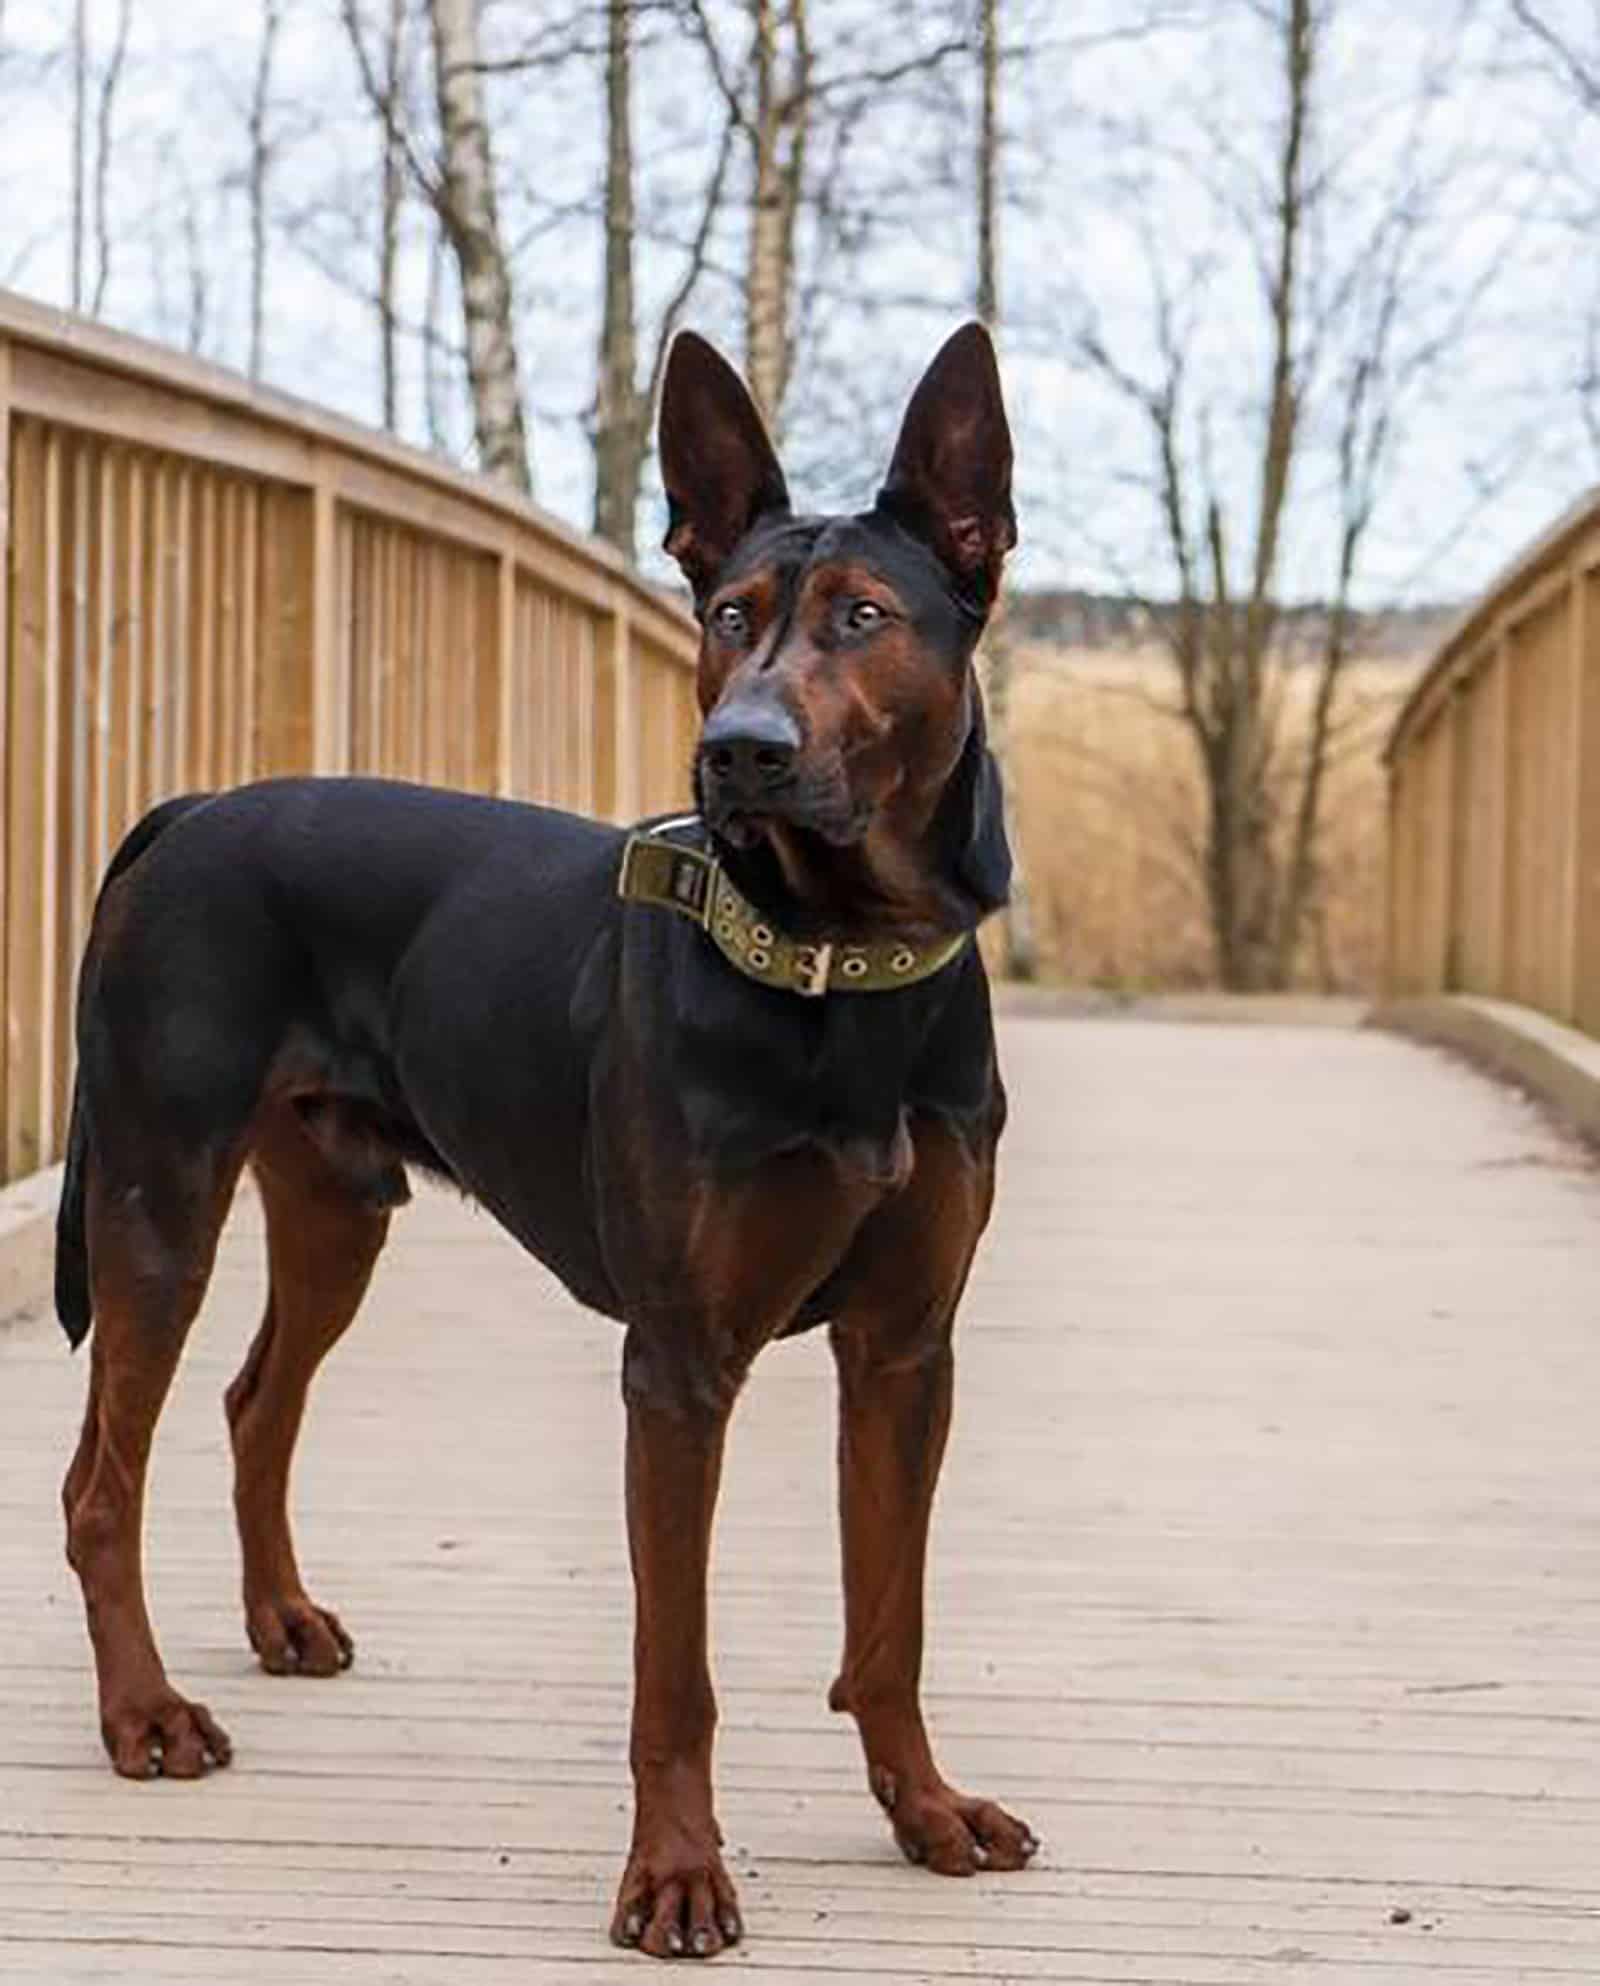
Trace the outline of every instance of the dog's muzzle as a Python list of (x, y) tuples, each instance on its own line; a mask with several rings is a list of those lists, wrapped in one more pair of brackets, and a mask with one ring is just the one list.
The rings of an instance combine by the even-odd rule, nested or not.
[(719, 822), (738, 815), (782, 811), (785, 798), (795, 786), (802, 739), (797, 722), (774, 696), (746, 696), (720, 704), (705, 721), (698, 752), (701, 786), (708, 814)]
[(848, 789), (837, 773), (811, 764), (796, 720), (775, 696), (744, 693), (715, 708), (706, 721), (697, 754), (697, 789), (705, 820), (734, 847), (748, 847), (761, 840), (769, 823), (780, 822), (812, 832), (841, 847), (860, 839), (867, 818), (851, 806)]

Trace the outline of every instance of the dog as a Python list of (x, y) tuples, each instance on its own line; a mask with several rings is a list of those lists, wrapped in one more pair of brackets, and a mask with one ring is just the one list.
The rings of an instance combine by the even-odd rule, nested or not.
[(830, 1707), (855, 1715), (871, 1787), (907, 1857), (943, 1875), (1023, 1868), (1038, 1845), (1023, 1821), (954, 1789), (936, 1765), (919, 1702), (926, 1536), (951, 1410), (953, 1319), (990, 1206), (1005, 1105), (976, 926), (1007, 897), (1011, 857), (972, 659), (1015, 534), (1011, 443), (990, 339), (972, 324), (950, 338), (915, 389), (877, 502), (862, 515), (797, 515), (759, 414), (734, 370), (693, 333), (675, 339), (664, 378), (659, 429), (671, 553), (688, 579), (700, 628), (695, 814), (629, 831), (535, 806), (366, 778), (290, 778), (165, 802), (133, 829), (106, 872), (79, 979), (77, 1073), (58, 1226), (56, 1308), (74, 1346), (94, 1328), (86, 1417), (63, 1487), (68, 1557), (83, 1587), (105, 1745), (119, 1774), (191, 1779), (230, 1760), (227, 1733), (169, 1683), (145, 1608), (140, 1542), (149, 1447), (243, 1166), (257, 1177), (268, 1239), (269, 1293), (261, 1329), (227, 1395), (248, 1638), (268, 1672), (331, 1676), (352, 1660), (350, 1635), (301, 1583), (285, 1499), (308, 1384), (357, 1311), (413, 1166), (446, 1178), (488, 1209), (586, 1305), (623, 1324), (627, 1523), (636, 1594), (632, 1839), (611, 1928), (615, 1941), (658, 1957), (711, 1956), (744, 1935), (714, 1813), (706, 1600), (709, 1543), (727, 1418), (756, 1354), (769, 1340), (825, 1323), (838, 1373), (846, 1636)]

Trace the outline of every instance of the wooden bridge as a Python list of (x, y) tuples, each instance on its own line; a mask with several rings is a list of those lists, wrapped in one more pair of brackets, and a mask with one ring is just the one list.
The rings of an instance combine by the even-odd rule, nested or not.
[[(853, 1737), (821, 1704), (838, 1638), (829, 1361), (813, 1339), (769, 1352), (735, 1421), (714, 1588), (723, 1814), (751, 1937), (721, 1968), (778, 1982), (837, 1979), (1486, 1986), (1600, 1979), (1600, 1486), (1593, 1405), (1600, 1378), (1600, 1182), (1585, 1151), (1532, 1102), (1429, 1047), (1294, 1006), (1240, 1025), (1152, 1016), (1070, 1018), (1036, 1004), (1007, 1014), (1001, 1043), (1016, 1102), (997, 1217), (966, 1309), (955, 1438), (935, 1529), (931, 1706), (953, 1774), (1026, 1813), (1046, 1842), (1027, 1875), (946, 1883), (901, 1864), (863, 1787)], [(85, 1377), (44, 1310), (36, 1244), (48, 1173), (15, 1187), (0, 1346), (0, 1981), (71, 1986), (463, 1986), (648, 1977), (602, 1938), (626, 1834), (629, 1620), (613, 1331), (579, 1312), (484, 1216), (429, 1195), (403, 1218), (363, 1320), (319, 1387), (297, 1477), (307, 1569), (358, 1637), (358, 1667), (326, 1684), (261, 1676), (242, 1637), (220, 1401), (263, 1300), (258, 1210), (243, 1198), (156, 1453), (150, 1546), (153, 1602), (172, 1671), (233, 1729), (238, 1762), (201, 1786), (117, 1782), (100, 1756), (79, 1601), (61, 1558), (57, 1488)], [(9, 409), (4, 1123), (14, 1173), (48, 1161), (58, 1135), (67, 977), (96, 863), (121, 824), (162, 789), (283, 765), (388, 766), (625, 813), (669, 798), (689, 723), (685, 623), (630, 573), (531, 511), (370, 437), (141, 346), (0, 303), (0, 409)], [(1595, 1026), (1592, 804), (1599, 626), (1585, 605), (1596, 519), (1570, 520), (1447, 645), (1395, 736), (1395, 988), (1437, 1009), (1485, 995)], [(467, 649), (477, 685), (463, 705), (447, 689)]]

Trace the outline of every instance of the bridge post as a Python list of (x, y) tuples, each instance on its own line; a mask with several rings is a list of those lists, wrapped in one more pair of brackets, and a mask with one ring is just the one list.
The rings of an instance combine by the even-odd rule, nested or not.
[(57, 434), (34, 421), (16, 427), (13, 446), (16, 472), (11, 507), (10, 682), (5, 771), (6, 956), (4, 1173), (12, 1177), (41, 1167), (54, 1152), (54, 1076), (59, 1003), (55, 985), (60, 844), (59, 783), (61, 647), (61, 546), (58, 528), (62, 481), (61, 445)]
[(269, 484), (263, 489), (261, 674), (260, 679), (260, 774), (270, 776), (306, 771), (313, 763), (313, 663), (315, 640), (313, 596), (315, 532), (310, 491)]
[(632, 623), (625, 594), (620, 587), (615, 594), (608, 624), (612, 702), (609, 751), (613, 779), (610, 794), (602, 798), (602, 806), (612, 819), (624, 822), (635, 820), (643, 810), (639, 738), (639, 684)]
[(1467, 861), (1471, 807), (1469, 710), (1466, 685), (1458, 679), (1453, 685), (1439, 722), (1448, 727), (1444, 745), (1449, 765), (1449, 803), (1446, 828), (1443, 956), (1441, 985), (1444, 992), (1459, 992), (1464, 985), (1468, 896)]
[(1515, 871), (1514, 849), (1513, 766), (1514, 739), (1511, 718), (1512, 637), (1503, 626), (1496, 637), (1484, 698), (1484, 713), (1491, 731), (1487, 758), (1491, 779), (1487, 797), (1489, 870), (1486, 893), (1490, 914), (1485, 935), (1488, 988), (1501, 998), (1514, 998), (1510, 990), (1515, 957), (1513, 887)]
[(495, 577), (496, 732), (492, 790), (502, 798), (512, 795), (515, 765), (514, 730), (517, 720), (515, 693), (517, 594), (516, 562), (509, 547), (503, 547), (497, 554), (494, 571)]
[(1595, 569), (1600, 556), (1600, 541), (1591, 538), (1581, 546), (1572, 564), (1569, 631), (1571, 759), (1571, 810), (1568, 834), (1567, 903), (1564, 1016), (1590, 1032), (1600, 1033), (1600, 617), (1590, 593), (1600, 582)]
[(349, 769), (349, 674), (346, 647), (339, 624), (338, 539), (336, 498), (328, 463), (320, 446), (314, 453), (314, 481), (310, 498), (309, 571), (307, 578), (310, 611), (312, 718), (312, 769), (319, 774), (343, 773)]
[[(9, 934), (10, 849), (17, 846), (9, 818), (8, 688), (5, 671), (0, 671), (0, 1181), (10, 1174), (10, 1068), (11, 1008), (8, 982)], [(10, 657), (16, 646), (10, 627), (9, 577), (11, 562), (11, 484), (10, 480), (12, 347), (9, 339), (0, 336), (0, 656)]]

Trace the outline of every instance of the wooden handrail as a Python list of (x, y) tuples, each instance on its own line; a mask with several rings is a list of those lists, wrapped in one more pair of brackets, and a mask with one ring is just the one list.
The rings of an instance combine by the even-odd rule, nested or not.
[(624, 820), (683, 800), (693, 735), (695, 630), (689, 615), (616, 553), (512, 494), (378, 433), (216, 367), (0, 291), (0, 769), (4, 776), (0, 873), (0, 1180), (46, 1165), (60, 1151), (71, 1066), (70, 996), (98, 877), (121, 834), (160, 797), (281, 772), (378, 772), (542, 800)]
[(1572, 507), (1509, 567), (1450, 631), (1397, 716), (1384, 752), (1389, 771), (1388, 992), (1399, 997), (1461, 990), (1525, 1003), (1564, 1021), (1600, 1034), (1600, 594), (1600, 491)]

